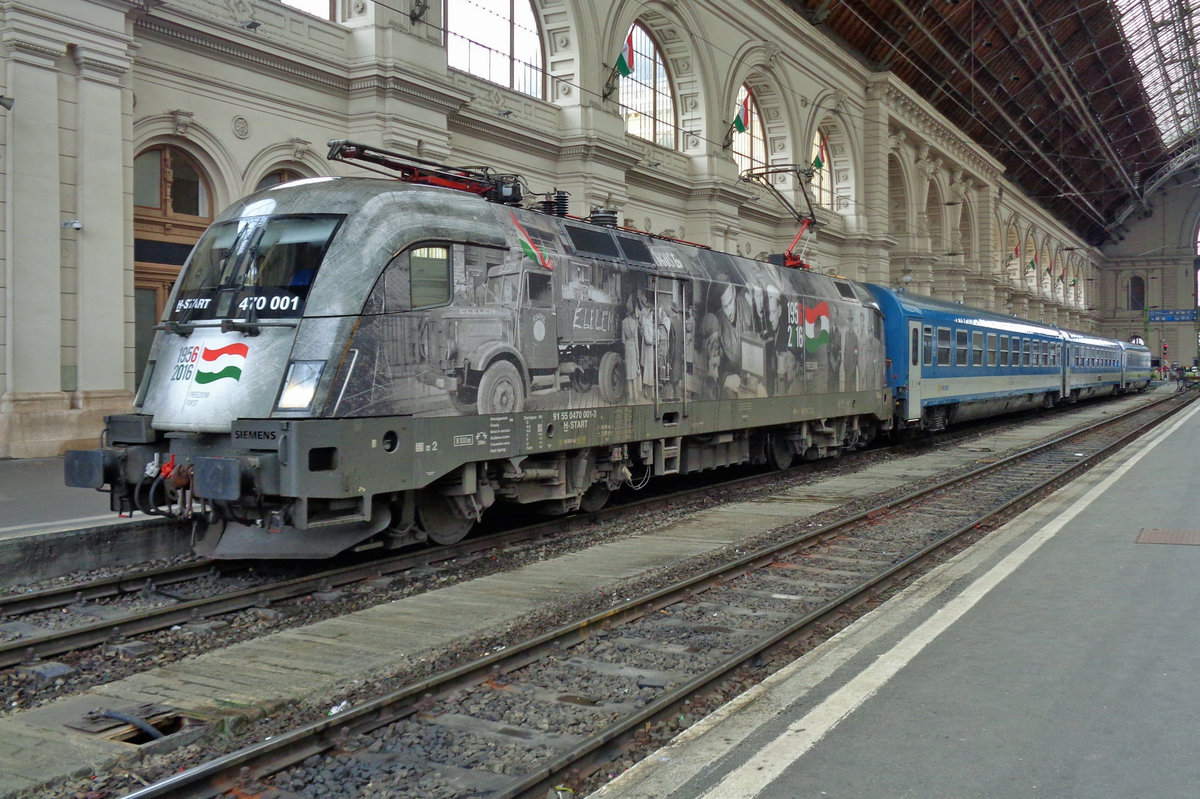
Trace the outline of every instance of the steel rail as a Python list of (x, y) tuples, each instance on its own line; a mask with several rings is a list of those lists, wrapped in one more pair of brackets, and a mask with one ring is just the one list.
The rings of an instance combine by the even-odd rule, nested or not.
[(565, 775), (579, 768), (629, 732), (668, 713), (749, 662), (843, 610), (873, 590), (897, 581), (933, 554), (979, 526), (981, 522), (1012, 510), (1124, 445), (1186, 407), (1193, 398), (1172, 396), (1053, 438), (1022, 451), (884, 503), (827, 526), (811, 530), (699, 574), (410, 685), (330, 717), (224, 755), (128, 794), (128, 799), (151, 799), (155, 797), (209, 797), (233, 790), (241, 796), (250, 797), (267, 790), (255, 781), (328, 749), (342, 746), (349, 736), (366, 733), (410, 716), (432, 697), (484, 680), (498, 672), (511, 671), (536, 660), (544, 653), (556, 651), (588, 638), (595, 630), (637, 619), (753, 570), (819, 540), (951, 486), (969, 482), (1077, 438), (1175, 402), (1171, 408), (1085, 458), (1075, 462), (965, 524), (786, 627), (740, 650), (703, 675), (698, 675), (647, 706), (599, 732), (570, 751), (558, 755), (534, 771), (522, 775), (488, 799), (542, 796)]

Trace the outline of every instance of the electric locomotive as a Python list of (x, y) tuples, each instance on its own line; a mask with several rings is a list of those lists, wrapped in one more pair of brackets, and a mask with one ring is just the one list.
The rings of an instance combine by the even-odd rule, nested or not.
[(884, 319), (866, 287), (844, 279), (759, 262), (619, 228), (612, 212), (594, 212), (589, 221), (570, 218), (561, 192), (524, 209), (521, 181), (477, 168), (444, 168), (369, 146), (334, 141), (330, 157), (366, 161), (393, 171), (401, 178), (317, 178), (272, 187), (236, 202), (214, 221), (185, 263), (160, 322), (132, 413), (108, 417), (101, 448), (67, 453), (67, 484), (108, 490), (113, 511), (188, 516), (197, 521), (197, 552), (218, 557), (318, 558), (350, 548), (458, 541), (491, 506), (517, 502), (550, 513), (597, 509), (621, 484), (740, 463), (767, 462), (779, 467), (861, 446), (892, 426), (894, 402), (885, 371)]

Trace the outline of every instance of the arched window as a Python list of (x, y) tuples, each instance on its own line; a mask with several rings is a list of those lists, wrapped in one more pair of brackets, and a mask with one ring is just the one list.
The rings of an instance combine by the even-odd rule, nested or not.
[(136, 157), (134, 163), (134, 203), (149, 213), (169, 218), (178, 216), (211, 218), (210, 191), (198, 165), (184, 151), (168, 146), (162, 146), (145, 151)]
[(639, 24), (634, 23), (627, 39), (632, 45), (632, 63), (627, 64), (632, 72), (621, 77), (619, 85), (620, 106), (626, 123), (626, 130), (629, 134), (652, 141), (661, 146), (676, 149), (678, 142), (675, 103), (670, 78), (661, 52), (648, 31)]
[(819, 126), (813, 137), (812, 146), (813, 157), (812, 164), (814, 174), (810, 185), (813, 195), (812, 200), (816, 204), (830, 209), (834, 208), (832, 167), (829, 162), (830, 156), (828, 151), (829, 131)]
[(447, 54), (449, 66), (533, 97), (544, 98), (543, 50), (538, 25), (529, 0), (446, 0), (445, 13), (447, 37)]
[(1143, 278), (1135, 275), (1130, 278), (1128, 286), (1128, 310), (1145, 310), (1145, 282)]
[(732, 153), (740, 171), (767, 166), (765, 136), (761, 110), (753, 94), (747, 86), (743, 85), (739, 90), (736, 101), (736, 112), (732, 145)]
[(296, 170), (288, 168), (280, 168), (270, 172), (257, 182), (255, 189), (256, 191), (260, 190), (291, 181), (300, 179), (306, 176)]
[(144, 367), (154, 335), (154, 326), (162, 316), (167, 297), (180, 269), (191, 249), (212, 220), (212, 193), (208, 179), (198, 162), (180, 148), (161, 144), (143, 151), (134, 158), (134, 241), (135, 371), (139, 375)]

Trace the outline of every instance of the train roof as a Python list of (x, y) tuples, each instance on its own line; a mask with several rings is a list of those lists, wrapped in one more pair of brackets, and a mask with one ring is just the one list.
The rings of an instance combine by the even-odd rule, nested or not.
[(1023, 333), (1058, 334), (1059, 328), (1054, 326), (963, 304), (888, 288), (868, 283), (868, 288), (884, 310), (885, 314), (900, 312), (906, 317), (918, 318), (935, 324), (939, 321), (979, 325), (1005, 331)]

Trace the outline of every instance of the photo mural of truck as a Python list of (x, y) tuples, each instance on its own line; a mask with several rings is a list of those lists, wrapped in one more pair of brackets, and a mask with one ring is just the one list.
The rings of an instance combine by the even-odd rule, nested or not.
[[(876, 312), (850, 286), (800, 270), (787, 270), (682, 243), (527, 210), (492, 205), (489, 223), (502, 229), (508, 247), (435, 240), (418, 243), (395, 256), (371, 292), (341, 369), (348, 370), (346, 388), (326, 410), (331, 417), (404, 413), (428, 415), (516, 413), (522, 410), (669, 403), (772, 396), (782, 393), (877, 389), (882, 381), (882, 356)], [(852, 366), (849, 387), (841, 371)], [(834, 373), (840, 385), (828, 384)]]

